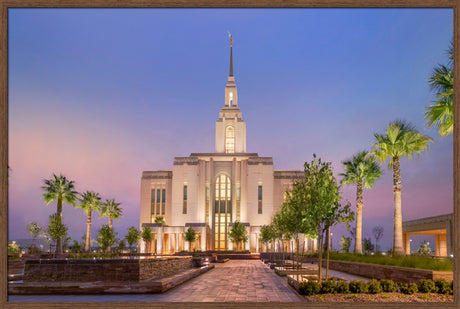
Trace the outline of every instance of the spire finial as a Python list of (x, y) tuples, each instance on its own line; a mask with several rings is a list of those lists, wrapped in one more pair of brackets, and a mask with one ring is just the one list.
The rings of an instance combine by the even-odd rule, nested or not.
[(233, 38), (229, 31), (228, 30), (228, 35), (230, 39), (230, 71), (229, 76), (233, 76), (233, 67), (232, 52), (232, 48)]

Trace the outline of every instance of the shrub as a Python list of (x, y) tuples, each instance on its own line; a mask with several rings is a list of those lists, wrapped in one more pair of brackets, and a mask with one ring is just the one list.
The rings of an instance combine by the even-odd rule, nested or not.
[(350, 293), (349, 286), (349, 284), (347, 282), (343, 281), (338, 281), (336, 284), (336, 289), (337, 293), (345, 294)]
[(401, 293), (405, 294), (409, 294), (410, 295), (415, 293), (418, 291), (417, 284), (413, 283), (401, 283), (399, 284), (399, 288), (401, 292)]
[(350, 292), (355, 293), (367, 293), (367, 285), (364, 281), (354, 280), (349, 283), (349, 288)]
[(395, 283), (391, 280), (387, 279), (383, 279), (379, 281), (382, 288), (383, 292), (387, 292), (389, 293), (396, 292), (398, 291), (398, 287), (396, 283)]
[(319, 283), (318, 282), (313, 280), (310, 280), (306, 282), (302, 282), (299, 287), (299, 293), (302, 295), (308, 295), (306, 296), (314, 295), (319, 293), (321, 288)]
[(336, 285), (335, 281), (329, 279), (322, 282), (321, 287), (320, 293), (323, 294), (335, 294), (337, 293), (336, 289)]
[(451, 284), (450, 284), (446, 281), (442, 279), (438, 279), (434, 281), (434, 283), (436, 287), (436, 292), (440, 294), (450, 294), (452, 290), (451, 288)]
[(371, 279), (367, 284), (368, 292), (370, 294), (377, 294), (382, 292), (382, 288), (380, 282), (375, 279)]
[(434, 281), (430, 279), (421, 279), (418, 284), (418, 288), (419, 292), (423, 293), (427, 293), (436, 292), (436, 287)]

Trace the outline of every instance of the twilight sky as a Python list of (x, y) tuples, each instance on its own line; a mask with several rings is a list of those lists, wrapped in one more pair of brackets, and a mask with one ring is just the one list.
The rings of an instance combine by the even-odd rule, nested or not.
[[(75, 181), (77, 191), (95, 190), (105, 199), (115, 198), (122, 205), (124, 216), (113, 224), (119, 237), (125, 235), (128, 227), (139, 225), (140, 181), (142, 171), (172, 168), (173, 156), (187, 156), (192, 152), (214, 152), (214, 125), (224, 101), (224, 89), (228, 73), (229, 44), (227, 30), (234, 36), (234, 72), (239, 94), (239, 105), (247, 125), (247, 151), (274, 158), (275, 169), (303, 169), (304, 161), (311, 161), (313, 153), (333, 163), (335, 175), (342, 172), (341, 161), (372, 145), (374, 132), (383, 133), (390, 121), (403, 118), (415, 125), (420, 132), (432, 136), (435, 142), (427, 153), (401, 162), (403, 221), (453, 212), (453, 136), (441, 138), (434, 129), (425, 127), (423, 108), (435, 100), (427, 81), (434, 65), (447, 62), (446, 51), (453, 36), (453, 13), (451, 9), (9, 9), (9, 165), (12, 169), (9, 190), (9, 239), (29, 238), (24, 225), (34, 220), (44, 227), (57, 206), (53, 203), (48, 206), (41, 200), (43, 180), (60, 173)], [(372, 237), (372, 227), (383, 225), (382, 249), (390, 248), (392, 241), (393, 200), (391, 172), (384, 163), (385, 174), (364, 196), (363, 237)], [(65, 204), (63, 216), (71, 237), (80, 241), (86, 230), (86, 220), (82, 210)], [(343, 198), (355, 204), (355, 186), (343, 187)], [(344, 227), (334, 228), (333, 245), (337, 247), (341, 235), (348, 235)], [(107, 218), (93, 220), (92, 237), (96, 238), (97, 231)], [(423, 240), (431, 237), (416, 238), (416, 247)]]

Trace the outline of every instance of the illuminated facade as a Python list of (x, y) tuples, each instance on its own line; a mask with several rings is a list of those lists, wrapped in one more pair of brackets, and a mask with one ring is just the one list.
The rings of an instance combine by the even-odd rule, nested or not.
[[(230, 48), (230, 71), (225, 89), (225, 101), (215, 125), (215, 153), (192, 153), (187, 157), (175, 157), (172, 170), (143, 171), (141, 185), (140, 227), (150, 226), (155, 238), (149, 246), (141, 243), (141, 251), (147, 250), (161, 254), (168, 254), (184, 250), (233, 250), (233, 245), (228, 236), (232, 224), (236, 221), (243, 223), (248, 233), (249, 239), (244, 248), (253, 252), (259, 252), (265, 249), (259, 239), (260, 227), (270, 223), (275, 213), (279, 211), (284, 199), (284, 192), (291, 189), (294, 181), (304, 177), (304, 171), (286, 171), (274, 170), (272, 157), (259, 157), (257, 153), (246, 153), (246, 126), (239, 108), (237, 89), (233, 75), (232, 42)], [(184, 238), (184, 233), (190, 226), (197, 232), (198, 238), (191, 249)], [(165, 224), (155, 223), (156, 217), (164, 217)], [(314, 243), (307, 240), (307, 247)]]

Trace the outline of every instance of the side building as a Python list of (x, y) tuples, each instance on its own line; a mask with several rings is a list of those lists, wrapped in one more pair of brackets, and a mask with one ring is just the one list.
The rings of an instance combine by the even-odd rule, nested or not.
[[(270, 223), (273, 217), (280, 209), (285, 197), (285, 192), (291, 190), (293, 182), (304, 177), (304, 171), (288, 170), (274, 170), (273, 159), (269, 157), (261, 157), (256, 153), (246, 153), (246, 124), (242, 118), (242, 113), (239, 108), (237, 90), (233, 74), (232, 43), (230, 49), (230, 71), (225, 89), (225, 101), (215, 125), (215, 153), (192, 153), (187, 157), (174, 157), (172, 170), (143, 171), (141, 182), (140, 228), (147, 226), (151, 228), (154, 235), (152, 244), (141, 244), (141, 252), (154, 252), (158, 254), (170, 254), (184, 250), (218, 251), (223, 250), (233, 250), (233, 245), (228, 236), (234, 222), (239, 221), (245, 225), (249, 238), (244, 247), (252, 252), (261, 252), (267, 249), (260, 241), (260, 227)], [(184, 233), (189, 227), (193, 228), (199, 237), (189, 249), (189, 243), (184, 240)], [(314, 249), (316, 242), (306, 238), (306, 250)], [(165, 223), (155, 223), (157, 217), (162, 217)], [(292, 243), (284, 243), (285, 249), (290, 250)]]

